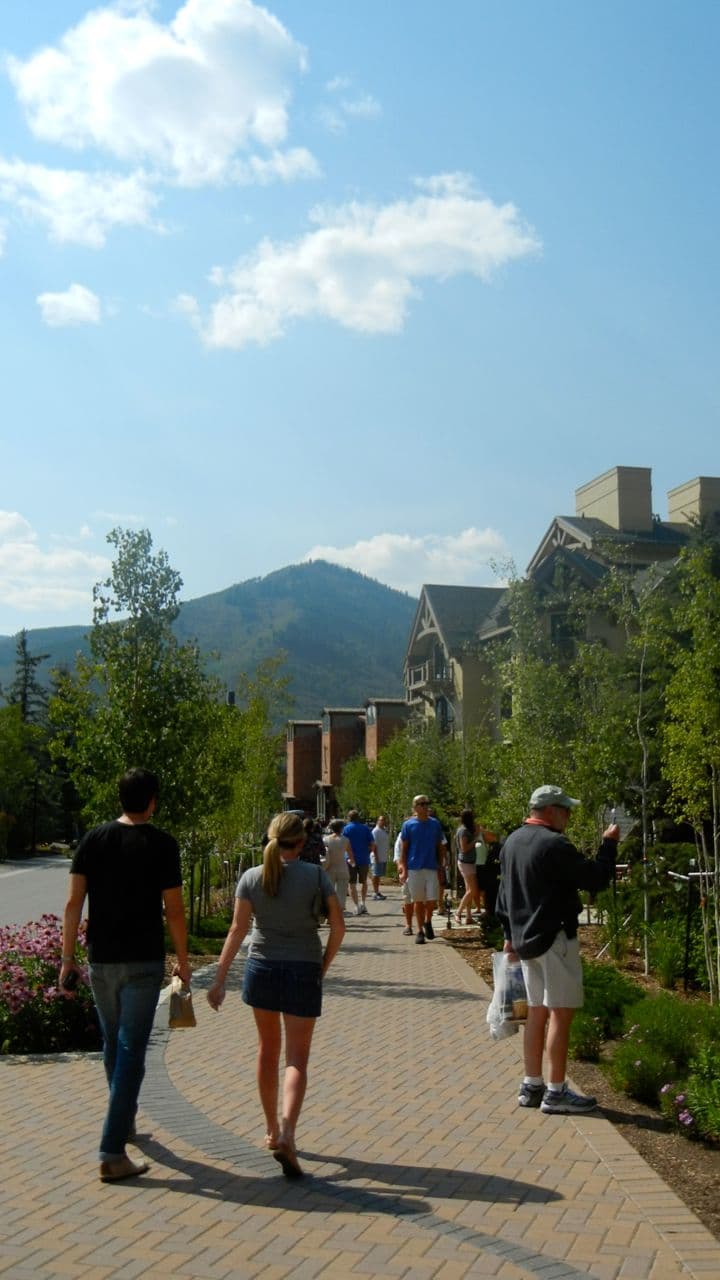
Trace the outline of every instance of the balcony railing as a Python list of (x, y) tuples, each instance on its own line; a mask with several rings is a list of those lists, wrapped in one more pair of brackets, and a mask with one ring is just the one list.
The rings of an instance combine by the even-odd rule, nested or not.
[(445, 689), (453, 686), (453, 661), (447, 661), (442, 665), (430, 660), (421, 664), (417, 664), (407, 668), (405, 682), (408, 693), (424, 689)]

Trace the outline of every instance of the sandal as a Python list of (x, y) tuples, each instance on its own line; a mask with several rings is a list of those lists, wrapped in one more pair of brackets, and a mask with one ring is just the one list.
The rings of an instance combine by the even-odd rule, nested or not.
[(279, 1139), (277, 1147), (272, 1152), (273, 1156), (281, 1165), (283, 1173), (287, 1179), (297, 1179), (303, 1177), (304, 1173), (298, 1162), (295, 1148), (288, 1143)]

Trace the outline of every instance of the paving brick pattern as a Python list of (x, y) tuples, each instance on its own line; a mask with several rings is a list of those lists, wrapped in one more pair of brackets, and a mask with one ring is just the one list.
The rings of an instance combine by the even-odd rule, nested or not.
[(370, 904), (371, 916), (349, 920), (346, 941), (326, 983), (324, 1013), (316, 1028), (308, 1093), (297, 1136), (307, 1179), (289, 1184), (262, 1145), (264, 1126), (256, 1095), (254, 1024), (238, 993), (243, 959), (236, 961), (224, 1009), (216, 1016), (201, 994), (210, 977), (196, 977), (197, 1029), (167, 1033), (165, 1006), (160, 1005), (141, 1100), (138, 1147), (151, 1162), (150, 1173), (132, 1183), (100, 1184), (95, 1157), (106, 1088), (98, 1055), (0, 1060), (3, 1165), (0, 1183), (0, 1276), (17, 1280), (194, 1277), (200, 1280), (311, 1280), (352, 1276), (448, 1280), (494, 1276), (504, 1280), (658, 1280), (720, 1276), (720, 1245), (602, 1116), (556, 1117), (517, 1108), (521, 1036), (493, 1045), (485, 1029), (488, 989), (453, 950), (439, 940), (422, 947), (403, 937), (399, 903), (391, 892), (387, 902)]

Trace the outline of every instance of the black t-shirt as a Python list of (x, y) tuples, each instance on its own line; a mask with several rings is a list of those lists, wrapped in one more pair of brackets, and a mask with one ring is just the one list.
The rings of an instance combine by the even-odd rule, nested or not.
[(99, 826), (88, 832), (79, 843), (72, 861), (71, 872), (87, 878), (89, 906), (88, 921), (88, 953), (91, 963), (116, 963), (164, 959), (164, 947), (162, 891), (182, 885), (179, 849), (176, 840), (163, 830), (148, 823), (131, 825), (116, 820)]

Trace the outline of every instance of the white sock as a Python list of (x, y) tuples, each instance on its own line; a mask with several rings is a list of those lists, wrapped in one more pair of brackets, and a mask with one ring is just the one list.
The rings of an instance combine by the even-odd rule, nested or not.
[(550, 1082), (547, 1087), (553, 1092), (562, 1092), (565, 1086), (565, 1081), (558, 1083)]
[(525, 1076), (523, 1083), (529, 1086), (538, 1087), (543, 1084), (543, 1076)]

